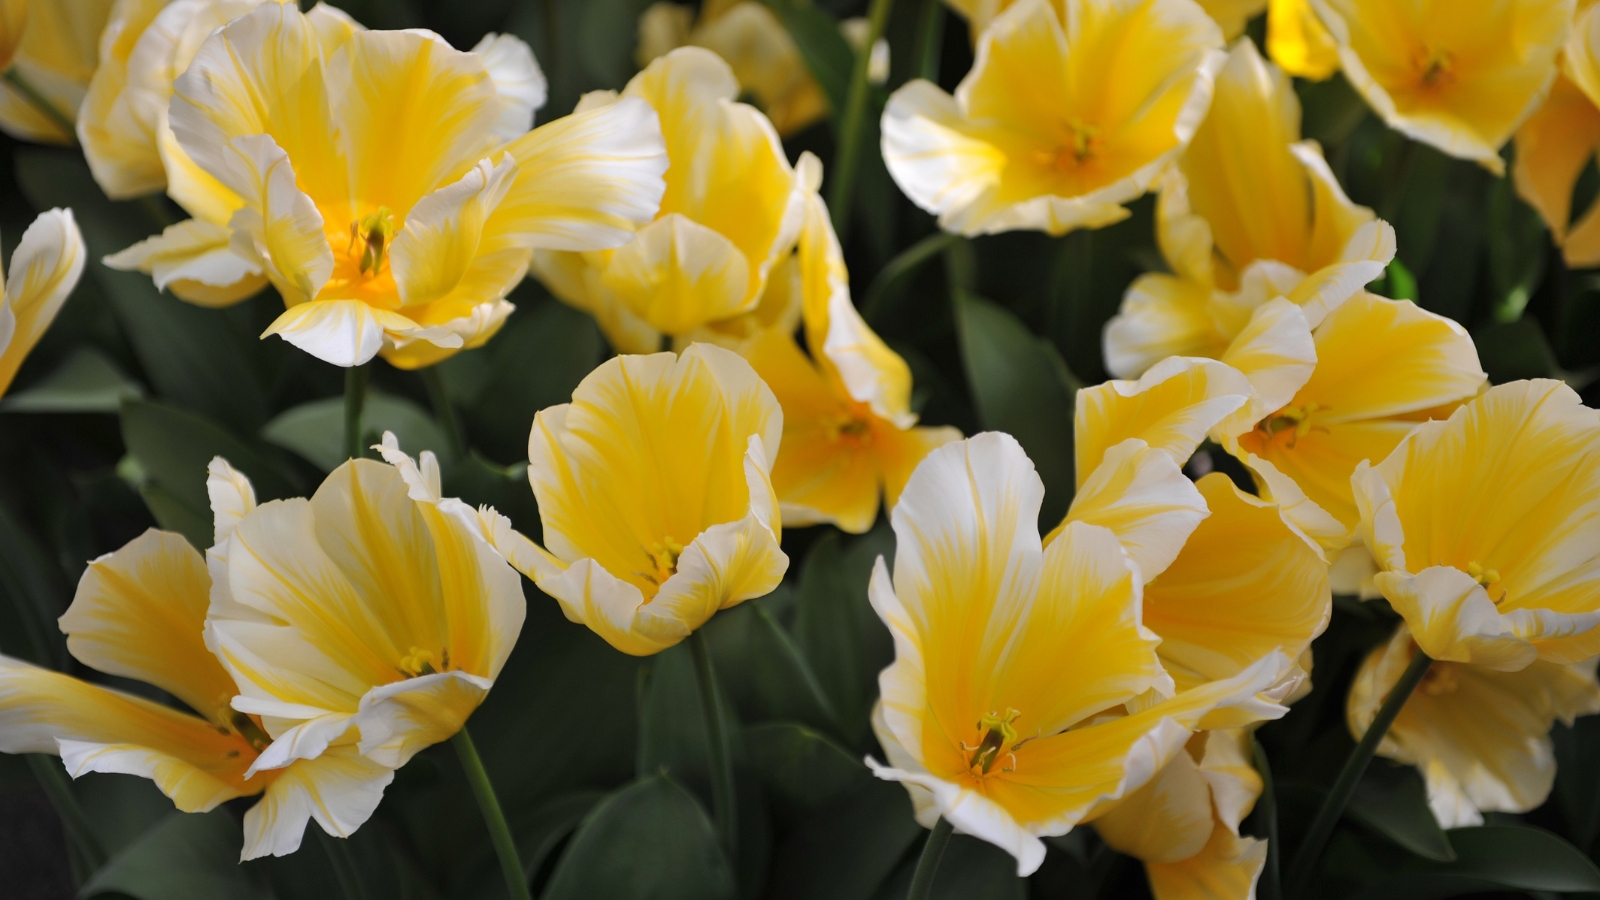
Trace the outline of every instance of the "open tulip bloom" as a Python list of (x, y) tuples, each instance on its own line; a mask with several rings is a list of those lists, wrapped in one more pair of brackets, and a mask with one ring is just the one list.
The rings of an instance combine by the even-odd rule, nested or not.
[[(266, 277), (290, 308), (267, 330), (338, 366), (361, 365), (380, 352), (399, 368), (419, 368), (489, 340), (512, 310), (504, 295), (523, 278), (534, 249), (597, 250), (619, 246), (654, 215), (662, 196), (667, 161), (655, 113), (636, 97), (577, 113), (524, 134), (533, 116), (527, 85), (537, 80), (531, 54), (496, 45), (477, 53), (456, 51), (431, 31), (362, 31), (342, 16), (302, 14), (295, 4), (266, 2), (210, 35), (173, 86), (169, 120), (177, 144), (212, 190), (208, 215), (178, 226), (112, 260), (120, 266), (148, 268), (165, 280), (199, 282), (222, 301), (245, 293), (227, 289), (235, 280)], [(171, 185), (180, 168), (169, 164), (166, 174), (176, 197), (185, 193)]]
[(39, 215), (24, 233), (11, 258), (8, 277), (4, 266), (0, 266), (0, 397), (5, 394), (25, 358), (41, 338), (80, 279), (86, 261), (86, 252), (81, 234), (70, 210), (53, 209)]
[(60, 144), (72, 143), (73, 123), (96, 68), (99, 39), (116, 0), (9, 0), (0, 7), (0, 72), (7, 74), (0, 82), (0, 130), (20, 140)]

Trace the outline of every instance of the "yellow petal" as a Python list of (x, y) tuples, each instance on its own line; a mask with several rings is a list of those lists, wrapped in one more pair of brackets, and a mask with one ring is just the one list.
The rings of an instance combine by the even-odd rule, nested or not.
[(1044, 539), (1050, 545), (1069, 522), (1083, 522), (1104, 527), (1113, 532), (1136, 565), (1141, 578), (1147, 581), (1156, 577), (1172, 563), (1207, 512), (1205, 501), (1171, 456), (1139, 439), (1130, 439), (1110, 448), (1097, 468), (1079, 488), (1063, 523)]
[(1199, 853), (1184, 860), (1170, 863), (1146, 865), (1146, 872), (1153, 895), (1159, 900), (1236, 900), (1253, 896), (1256, 883), (1266, 862), (1268, 841), (1239, 836), (1225, 828), (1218, 827), (1213, 829), (1209, 840)]
[(638, 42), (635, 59), (641, 68), (674, 49), (688, 44), (695, 17), (695, 10), (687, 6), (662, 0), (651, 4), (641, 13), (638, 23)]
[(105, 264), (116, 269), (139, 271), (151, 275), (158, 289), (169, 289), (181, 299), (205, 307), (225, 307), (259, 293), (268, 283), (261, 267), (253, 260), (239, 254), (231, 245), (232, 233), (227, 228), (199, 219), (189, 219), (167, 227), (162, 234), (142, 241), (105, 258)]
[(257, 804), (245, 813), (241, 862), (265, 856), (285, 856), (299, 849), (307, 823), (314, 818), (325, 832), (338, 838), (348, 837), (376, 811), (384, 790), (393, 779), (393, 771), (361, 756), (354, 746), (334, 747), (316, 759), (298, 761), (275, 780)]
[[(162, 0), (138, 0), (116, 4), (100, 38), (99, 62), (80, 110), (78, 132), (86, 160), (99, 186), (111, 199), (126, 199), (162, 190), (167, 182), (157, 144), (160, 103), (140, 102), (144, 97), (130, 96), (129, 80), (142, 81), (137, 73), (130, 73), (130, 59), (139, 43), (145, 44), (141, 57), (158, 58), (162, 55), (152, 44), (162, 41), (170, 29), (151, 29), (151, 38), (145, 38), (148, 27), (164, 7)], [(10, 65), (0, 48), (0, 71)], [(167, 78), (167, 95), (170, 91), (171, 72)]]
[(117, 551), (92, 562), (81, 578), (72, 604), (60, 620), (60, 628), (67, 634), (69, 651), (82, 662), (104, 672), (148, 682), (172, 694), (209, 721), (224, 725), (232, 718), (229, 703), (237, 691), (229, 676), (206, 646), (203, 633), (211, 583), (202, 556), (180, 535), (151, 529)]
[(1332, 37), (1317, 17), (1308, 0), (1270, 0), (1267, 33), (1267, 50), (1273, 61), (1290, 75), (1320, 81), (1332, 75), (1339, 67), (1338, 48)]
[(1580, 221), (1572, 224), (1572, 191), (1585, 166), (1600, 147), (1600, 109), (1566, 77), (1558, 77), (1544, 105), (1520, 127), (1516, 135), (1516, 152), (1512, 173), (1519, 196), (1538, 210), (1557, 243), (1563, 245), (1568, 265), (1577, 268), (1600, 265), (1600, 242), (1589, 238), (1600, 218), (1600, 213), (1594, 205), (1582, 211)]
[(1561, 66), (1564, 74), (1594, 103), (1600, 104), (1600, 15), (1591, 6), (1577, 15), (1566, 38)]
[(1279, 409), (1291, 401), (1311, 377), (1318, 362), (1318, 354), (1310, 328), (1300, 308), (1286, 298), (1279, 298), (1255, 309), (1249, 322), (1221, 355), (1221, 361), (1233, 367), (1248, 379), (1255, 393), (1250, 403), (1233, 417), (1224, 427), (1236, 432), (1250, 427), (1268, 413)]
[(731, 317), (753, 308), (758, 298), (750, 293), (750, 264), (738, 247), (724, 235), (681, 214), (671, 212), (642, 229), (635, 238), (614, 253), (601, 283), (628, 307), (631, 312), (658, 330), (670, 334), (686, 333), (718, 319)]
[(874, 440), (877, 446), (877, 458), (883, 480), (885, 503), (892, 510), (914, 470), (931, 451), (962, 438), (962, 434), (958, 429), (948, 426), (919, 426), (904, 430), (884, 426), (875, 431)]
[(1226, 37), (1231, 40), (1241, 35), (1248, 20), (1267, 10), (1267, 0), (1198, 0), (1199, 4), (1222, 28)]
[(1007, 158), (1001, 149), (988, 141), (965, 121), (956, 100), (928, 81), (918, 79), (905, 84), (891, 95), (882, 117), (882, 153), (891, 174), (903, 193), (921, 208), (940, 217), (940, 226), (948, 231), (970, 234), (982, 233), (989, 218), (998, 214), (996, 196)]
[(1118, 313), (1107, 323), (1104, 339), (1106, 367), (1115, 377), (1126, 379), (1137, 378), (1157, 363), (1171, 356), (1219, 358), (1228, 345), (1210, 314), (1209, 305), (1212, 289), (1206, 284), (1161, 273), (1150, 273), (1137, 277), (1127, 290)]
[(22, 362), (47, 329), (81, 277), (86, 258), (83, 239), (70, 210), (53, 209), (40, 214), (26, 230), (11, 257), (9, 274), (0, 272), (0, 283), (4, 289), (0, 299), (0, 396), (4, 395)]
[(359, 300), (318, 300), (293, 306), (280, 315), (261, 336), (276, 334), (319, 359), (341, 366), (361, 365), (371, 360), (383, 346), (386, 333), (404, 333), (418, 330), (415, 322), (399, 314), (378, 309)]
[(238, 192), (245, 205), (234, 212), (229, 224), (236, 234), (234, 248), (261, 268), (290, 307), (316, 298), (334, 271), (335, 260), (324, 226), (326, 221), (311, 197), (298, 188), (292, 161), (268, 134), (233, 139), (224, 158), (228, 166), (227, 186)]
[(9, 69), (27, 24), (29, 9), (29, 0), (4, 0), (0, 5), (0, 70)]
[(63, 754), (74, 777), (90, 771), (116, 772), (149, 778), (183, 811), (206, 811), (226, 800), (260, 791), (266, 781), (245, 782), (244, 773), (256, 753), (248, 741), (231, 731), (221, 732), (214, 723), (126, 694), (113, 691), (0, 655), (0, 752)]
[[(753, 94), (779, 134), (787, 137), (798, 133), (824, 116), (828, 110), (827, 101), (786, 29), (770, 9), (757, 2), (739, 2), (720, 14), (702, 13), (704, 24), (675, 46), (690, 43), (711, 49), (728, 62), (744, 91)], [(662, 2), (651, 9), (670, 6)], [(646, 25), (641, 17), (641, 36)]]
[[(1436, 660), (1400, 712), (1379, 747), (1380, 755), (1419, 767), (1426, 781), (1430, 805), (1443, 828), (1482, 824), (1481, 811), (1525, 812), (1542, 804), (1550, 792), (1556, 767), (1549, 736), (1553, 723), (1600, 711), (1600, 687), (1595, 680), (1593, 662), (1572, 666), (1537, 661), (1518, 672), (1504, 672)], [(1404, 625), (1387, 644), (1374, 650), (1358, 671), (1348, 699), (1347, 714), (1352, 733), (1363, 734), (1416, 650)]]
[(1146, 587), (1143, 623), (1163, 640), (1159, 650), (1164, 663), (1181, 685), (1229, 677), (1276, 648), (1297, 657), (1326, 626), (1332, 609), (1328, 575), (1318, 547), (1284, 521), (1277, 507), (1238, 490), (1224, 474), (1211, 473), (1197, 483), (1211, 514), (1197, 527), (1173, 563)]
[[(60, 0), (56, 3), (31, 0), (24, 24), (17, 20), (21, 29), (11, 66), (69, 120), (74, 119), (98, 63), (97, 42), (114, 6), (113, 0)], [(0, 129), (20, 140), (59, 144), (73, 143), (72, 128), (63, 129), (54, 118), (43, 113), (9, 83), (0, 82)]]
[(1095, 820), (1095, 829), (1106, 843), (1119, 852), (1135, 857), (1148, 865), (1180, 862), (1198, 854), (1210, 839), (1215, 826), (1209, 786), (1189, 752), (1179, 752), (1145, 785), (1127, 796), (1109, 812)]
[(429, 675), (375, 688), (362, 698), (360, 711), (351, 723), (360, 730), (359, 750), (366, 759), (393, 770), (402, 767), (418, 752), (455, 735), (487, 696), (493, 681), (460, 670)]
[(485, 228), (491, 214), (503, 199), (517, 173), (516, 164), (506, 155), (497, 165), (483, 159), (459, 180), (423, 197), (409, 213), (405, 226), (394, 239), (390, 264), (402, 302), (408, 308), (441, 301), (481, 302), (503, 298), (525, 273), (529, 252), (503, 231)]
[(528, 132), (532, 127), (536, 111), (544, 106), (548, 96), (548, 83), (527, 43), (513, 35), (488, 33), (474, 47), (472, 52), (482, 60), (500, 102), (500, 113), (492, 130), (501, 140), (512, 140)]
[(1264, 782), (1254, 763), (1250, 730), (1242, 728), (1206, 732), (1204, 752), (1200, 756), (1200, 770), (1210, 788), (1217, 819), (1229, 831), (1237, 836), (1240, 824), (1250, 813), (1263, 789)]
[(1537, 108), (1555, 75), (1555, 58), (1568, 34), (1573, 6), (1572, 0), (1475, 0), (1447, 5), (1390, 3), (1385, 0), (1312, 0), (1313, 6), (1337, 44), (1344, 74), (1370, 105), (1393, 128), (1453, 156), (1476, 161), (1498, 175), (1504, 167), (1497, 152), (1522, 121)]

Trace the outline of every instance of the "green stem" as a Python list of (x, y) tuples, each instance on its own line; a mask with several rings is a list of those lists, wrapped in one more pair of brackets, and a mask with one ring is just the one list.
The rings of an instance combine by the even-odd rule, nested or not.
[(69, 143), (76, 143), (75, 123), (73, 119), (58, 108), (23, 75), (14, 65), (4, 73), (3, 78), (31, 105), (67, 134)]
[(107, 860), (107, 853), (88, 823), (88, 819), (76, 801), (58, 758), (41, 754), (27, 754), (26, 759), (36, 779), (44, 790), (60, 819), (67, 838), (90, 874), (101, 868)]
[(736, 860), (737, 844), (737, 816), (736, 793), (730, 741), (730, 730), (717, 688), (714, 669), (707, 641), (701, 629), (693, 632), (689, 638), (707, 731), (710, 759), (712, 798), (717, 827), (730, 865)]
[(1259, 886), (1260, 900), (1281, 900), (1280, 863), (1280, 850), (1274, 779), (1265, 750), (1253, 733), (1250, 738), (1255, 767), (1263, 782), (1262, 792), (1256, 804), (1266, 834), (1267, 846), (1267, 855)]
[(520, 860), (513, 837), (489, 778), (467, 729), (464, 725), (451, 740), (465, 772), (481, 811), (500, 862), (511, 900), (531, 900), (527, 874)]
[(1356, 786), (1394, 720), (1431, 665), (1432, 659), (1418, 650), (1405, 671), (1393, 687), (1365, 733), (1345, 764), (1312, 822), (1297, 852), (1290, 870), (1288, 897), (1305, 897), (1317, 861), (1325, 844), (1341, 816)]
[(916, 43), (918, 53), (917, 60), (916, 77), (937, 83), (940, 69), (945, 17), (944, 0), (924, 0), (924, 6), (918, 21)]
[(444, 433), (452, 454), (458, 459), (464, 458), (466, 449), (459, 420), (451, 403), (445, 383), (438, 365), (425, 367), (421, 371), (424, 383), (437, 419)]
[(345, 375), (344, 410), (344, 447), (347, 457), (351, 459), (363, 457), (362, 438), (362, 414), (367, 392), (367, 386), (369, 371), (368, 364), (347, 367)]
[(865, 43), (855, 56), (846, 107), (840, 120), (838, 149), (828, 201), (836, 234), (842, 245), (846, 238), (855, 178), (861, 150), (860, 144), (870, 89), (868, 75), (872, 48), (883, 33), (893, 0), (872, 0), (868, 16), (869, 28)]
[(953, 831), (953, 826), (948, 820), (941, 817), (934, 826), (925, 843), (917, 864), (907, 896), (907, 900), (925, 900), (932, 896), (932, 890), (938, 868)]
[(339, 884), (345, 900), (369, 900), (359, 875), (359, 870), (351, 852), (347, 840), (335, 837), (325, 832), (320, 827), (315, 830), (332, 869)]
[(898, 287), (902, 280), (957, 241), (961, 239), (960, 235), (940, 231), (927, 236), (900, 253), (881, 269), (868, 289), (861, 305), (862, 315), (870, 322), (875, 322), (885, 313), (894, 288)]

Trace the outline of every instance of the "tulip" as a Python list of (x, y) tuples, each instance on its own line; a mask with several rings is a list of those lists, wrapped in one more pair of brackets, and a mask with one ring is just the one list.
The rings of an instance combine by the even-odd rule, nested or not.
[[(1379, 755), (1418, 767), (1425, 781), (1429, 805), (1441, 828), (1453, 828), (1483, 824), (1482, 811), (1525, 813), (1543, 804), (1551, 791), (1557, 769), (1549, 733), (1557, 719), (1570, 726), (1576, 717), (1600, 712), (1600, 690), (1593, 661), (1567, 665), (1537, 660), (1517, 672), (1505, 672), (1474, 665), (1435, 661), (1401, 710), (1378, 748)], [(1408, 629), (1402, 625), (1387, 643), (1375, 649), (1359, 668), (1347, 701), (1348, 726), (1357, 737), (1366, 732), (1379, 707), (1417, 651)]]
[(1339, 67), (1338, 49), (1332, 37), (1317, 17), (1308, 0), (1270, 0), (1266, 46), (1271, 59), (1288, 74), (1313, 80), (1323, 80), (1332, 75)]
[(1194, 134), (1210, 102), (1213, 75), (1223, 62), (1221, 29), (1191, 0), (1155, 0), (1137, 5), (1098, 0), (1067, 0), (1061, 11), (1046, 0), (1020, 0), (995, 19), (978, 37), (976, 62), (953, 97), (926, 80), (913, 81), (893, 93), (882, 117), (882, 150), (894, 181), (919, 206), (936, 215), (945, 231), (970, 235), (1031, 228), (1057, 235), (1079, 228), (1098, 228), (1128, 217), (1124, 204), (1145, 193)]
[[(1243, 33), (1248, 20), (1267, 8), (1267, 0), (1196, 0), (1199, 6), (1222, 28), (1226, 39), (1231, 40)], [(945, 4), (966, 18), (975, 44), (980, 33), (987, 28), (998, 14), (1013, 5), (1016, 0), (945, 0)], [(1060, 10), (1065, 5), (1058, 1), (1054, 4)]]
[(877, 517), (880, 493), (890, 510), (914, 468), (931, 449), (962, 437), (954, 427), (916, 427), (917, 415), (910, 410), (911, 376), (908, 365), (871, 330), (852, 304), (843, 256), (823, 199), (810, 192), (798, 245), (797, 267), (799, 271), (808, 357), (797, 344), (790, 329), (773, 328), (762, 331), (740, 350), (774, 394), (783, 409), (783, 442), (771, 475), (785, 527), (830, 522), (851, 534), (868, 531)]
[(793, 136), (827, 115), (828, 103), (784, 25), (766, 5), (748, 0), (715, 0), (702, 4), (698, 17), (690, 7), (670, 2), (656, 2), (640, 15), (637, 60), (641, 68), (679, 47), (692, 45), (709, 49), (728, 63), (744, 92), (754, 96), (780, 136)]
[(97, 42), (114, 6), (113, 0), (0, 0), (0, 119), (0, 130), (17, 139), (66, 145), (73, 142), (73, 123), (99, 59), (100, 49)]
[(1519, 671), (1537, 659), (1566, 665), (1582, 662), (1600, 653), (1600, 439), (1600, 418), (1566, 385), (1548, 379), (1501, 384), (1456, 409), (1448, 419), (1418, 425), (1376, 466), (1363, 460), (1351, 478), (1364, 542), (1377, 562), (1376, 586), (1405, 620), (1421, 651), (1435, 660), (1474, 664), (1502, 671)]
[(1235, 43), (1216, 79), (1216, 94), (1210, 113), (1172, 171), (1163, 180), (1157, 208), (1158, 242), (1172, 272), (1142, 275), (1128, 288), (1120, 312), (1106, 327), (1104, 343), (1107, 366), (1118, 378), (1134, 378), (1167, 356), (1221, 357), (1249, 325), (1255, 310), (1280, 295), (1299, 305), (1310, 328), (1369, 281), (1379, 277), (1395, 252), (1393, 229), (1347, 198), (1313, 142), (1300, 141), (1300, 106), (1288, 77), (1262, 58), (1248, 39)]
[(0, 268), (0, 397), (5, 394), (23, 361), (45, 332), (80, 279), (85, 262), (85, 249), (82, 236), (69, 209), (53, 209), (39, 215), (25, 231), (11, 258), (9, 278)]
[[(394, 771), (359, 754), (354, 733), (338, 735), (317, 759), (299, 759), (284, 768), (256, 771), (262, 755), (272, 745), (264, 718), (230, 706), (238, 689), (222, 663), (208, 647), (204, 623), (213, 586), (204, 558), (178, 534), (151, 530), (115, 552), (91, 562), (61, 623), (74, 657), (105, 673), (147, 682), (178, 699), (193, 712), (186, 712), (0, 655), (0, 752), (58, 754), (73, 778), (92, 771), (147, 777), (184, 812), (205, 812), (232, 798), (261, 795), (262, 799), (245, 813), (242, 859), (290, 853), (299, 847), (307, 821), (313, 817), (331, 835), (347, 837), (370, 817)], [(213, 463), (213, 473), (233, 474)]]
[(1557, 245), (1561, 247), (1568, 266), (1579, 269), (1600, 265), (1600, 206), (1592, 204), (1573, 221), (1572, 199), (1577, 180), (1600, 146), (1600, 9), (1591, 6), (1579, 15), (1563, 49), (1561, 71), (1542, 107), (1517, 130), (1513, 175), (1518, 194), (1539, 212)]
[(894, 634), (897, 659), (879, 678), (882, 699), (873, 721), (890, 766), (868, 760), (878, 777), (907, 784), (922, 825), (955, 828), (1001, 847), (1017, 857), (1019, 875), (1031, 874), (1045, 858), (1042, 836), (1063, 834), (1139, 789), (1179, 753), (1204, 720), (1228, 722), (1283, 714), (1269, 692), (1290, 666), (1286, 657), (1274, 651), (1230, 678), (1176, 693), (1155, 652), (1159, 639), (1142, 624), (1143, 581), (1138, 567), (1111, 529), (1071, 520), (1046, 547), (1035, 525), (1044, 487), (1019, 445), (1007, 434), (989, 433), (934, 449), (914, 472), (891, 517), (897, 540), (894, 578), (880, 559), (868, 587), (872, 605)]
[(821, 177), (790, 165), (772, 125), (755, 107), (733, 102), (740, 89), (732, 69), (714, 53), (699, 47), (683, 47), (656, 60), (631, 80), (621, 95), (590, 94), (580, 105), (581, 110), (609, 109), (621, 103), (648, 103), (659, 115), (671, 165), (666, 174), (667, 189), (657, 217), (620, 248), (605, 254), (537, 253), (533, 269), (566, 303), (594, 314), (617, 348), (645, 353), (660, 346), (659, 335), (686, 336), (710, 324), (752, 312), (759, 306), (773, 269), (795, 246), (809, 184)]
[[(302, 15), (294, 4), (264, 3), (205, 38), (188, 69), (174, 83), (168, 125), (195, 166), (237, 196), (239, 205), (227, 220), (228, 239), (279, 291), (289, 309), (266, 330), (335, 365), (359, 366), (379, 353), (400, 368), (419, 368), (489, 340), (512, 310), (503, 297), (523, 276), (533, 249), (597, 250), (619, 245), (656, 211), (666, 162), (655, 113), (635, 99), (575, 114), (509, 140), (529, 122), (537, 91), (531, 56), (493, 42), (479, 53), (459, 52), (429, 31), (359, 31), (334, 18)], [(176, 235), (180, 251), (202, 255), (198, 235)]]
[(1334, 41), (1345, 76), (1375, 112), (1397, 131), (1455, 157), (1475, 161), (1497, 175), (1504, 172), (1499, 150), (1523, 121), (1538, 108), (1556, 75), (1556, 60), (1573, 18), (1574, 0), (1469, 0), (1455, 3), (1395, 3), (1390, 0), (1310, 0)]

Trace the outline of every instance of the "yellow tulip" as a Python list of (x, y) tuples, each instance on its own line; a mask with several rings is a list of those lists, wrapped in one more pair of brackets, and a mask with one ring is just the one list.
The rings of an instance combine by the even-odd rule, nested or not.
[(1097, 831), (1109, 846), (1142, 861), (1155, 900), (1246, 900), (1254, 896), (1254, 888), (1267, 858), (1267, 841), (1239, 836), (1239, 823), (1253, 809), (1263, 784), (1253, 767), (1247, 730), (1232, 729), (1198, 734), (1153, 779), (1094, 822)]
[(80, 279), (86, 259), (83, 240), (70, 209), (53, 209), (39, 215), (25, 231), (11, 258), (9, 278), (0, 266), (0, 397), (5, 394), (25, 358), (41, 338)]
[(1373, 581), (1403, 618), (1421, 649), (1435, 660), (1472, 663), (1504, 671), (1518, 671), (1537, 659), (1566, 664), (1584, 661), (1600, 653), (1600, 414), (1582, 405), (1577, 394), (1561, 382), (1534, 379), (1497, 386), (1457, 409), (1448, 419), (1418, 425), (1380, 464), (1359, 464), (1352, 479), (1363, 539), (1381, 569)]
[(1570, 267), (1585, 268), (1600, 265), (1600, 205), (1592, 204), (1574, 221), (1571, 206), (1575, 185), (1590, 160), (1600, 148), (1600, 7), (1591, 7), (1580, 13), (1563, 49), (1562, 69), (1542, 107), (1517, 130), (1513, 175), (1518, 194), (1540, 213)]
[(146, 776), (184, 812), (204, 812), (229, 799), (260, 794), (263, 799), (245, 814), (242, 859), (290, 853), (299, 847), (307, 821), (313, 817), (330, 834), (346, 838), (372, 815), (394, 771), (359, 754), (354, 735), (342, 735), (316, 759), (299, 759), (286, 768), (254, 771), (271, 741), (262, 717), (238, 711), (230, 705), (239, 690), (219, 660), (208, 648), (204, 623), (213, 586), (204, 558), (180, 535), (152, 530), (115, 552), (91, 562), (61, 623), (71, 653), (83, 663), (108, 674), (144, 681), (169, 693), (194, 712), (190, 713), (0, 656), (0, 752), (58, 754), (73, 778), (92, 771)]
[(1129, 287), (1118, 315), (1107, 326), (1104, 339), (1107, 368), (1119, 378), (1133, 378), (1169, 355), (1220, 358), (1248, 327), (1255, 310), (1280, 295), (1300, 306), (1310, 327), (1367, 283), (1380, 276), (1394, 253), (1394, 230), (1346, 197), (1314, 142), (1300, 141), (1300, 107), (1289, 78), (1262, 58), (1249, 40), (1235, 43), (1218, 75), (1211, 111), (1162, 185), (1157, 208), (1158, 241), (1172, 272), (1142, 275)]
[(1338, 47), (1311, 7), (1310, 0), (1271, 0), (1267, 25), (1267, 49), (1272, 60), (1288, 74), (1313, 80), (1322, 80), (1332, 75), (1339, 67)]
[[(530, 122), (537, 81), (530, 56), (493, 43), (478, 53), (459, 52), (428, 31), (362, 31), (335, 17), (302, 15), (294, 4), (264, 3), (206, 38), (173, 88), (169, 123), (179, 145), (198, 168), (234, 193), (240, 205), (227, 220), (230, 246), (242, 252), (280, 292), (289, 309), (267, 329), (322, 359), (343, 366), (360, 365), (379, 353), (401, 369), (425, 366), (490, 339), (512, 309), (503, 296), (524, 276), (533, 249), (590, 250), (618, 246), (657, 210), (667, 161), (655, 115), (646, 103), (632, 99), (578, 113), (509, 140)], [(510, 59), (511, 77), (492, 71)]]
[(748, 0), (711, 0), (702, 4), (698, 19), (690, 7), (670, 2), (656, 2), (646, 9), (639, 19), (638, 64), (643, 67), (679, 47), (692, 45), (710, 49), (729, 64), (743, 91), (754, 96), (780, 136), (795, 135), (827, 114), (827, 98), (816, 83), (784, 25), (766, 5)]
[[(0, 69), (9, 76), (0, 80), (0, 130), (18, 139), (61, 144), (73, 143), (72, 129), (63, 125), (74, 120), (97, 64), (101, 31), (109, 19), (115, 0), (0, 0)], [(46, 103), (52, 112), (39, 108)]]
[(207, 484), (217, 519), (216, 545), (207, 553), (213, 584), (205, 638), (239, 688), (232, 709), (259, 717), (273, 741), (250, 766), (249, 774), (295, 766), (349, 744), (363, 759), (387, 770), (400, 768), (417, 752), (456, 734), (492, 687), (521, 630), (526, 608), (518, 575), (479, 533), (479, 513), (440, 493), (438, 462), (425, 451), (419, 464), (401, 452), (388, 433), (380, 449), (388, 464), (358, 458), (335, 469), (312, 497), (256, 504), (249, 483), (218, 459)]
[[(1455, 828), (1483, 824), (1482, 811), (1527, 812), (1543, 804), (1552, 789), (1556, 768), (1549, 732), (1556, 719), (1570, 725), (1576, 717), (1600, 712), (1600, 691), (1593, 658), (1585, 663), (1566, 665), (1538, 660), (1513, 673), (1473, 665), (1435, 661), (1405, 704), (1376, 751), (1382, 756), (1418, 767), (1425, 780), (1430, 808), (1442, 828)], [(1374, 650), (1359, 668), (1346, 704), (1349, 727), (1355, 736), (1363, 734), (1418, 648), (1403, 624), (1390, 641)]]
[(720, 610), (773, 591), (787, 569), (788, 559), (779, 547), (782, 522), (770, 479), (770, 448), (779, 446), (784, 416), (773, 394), (741, 357), (717, 346), (696, 343), (683, 353), (614, 357), (589, 374), (575, 390), (572, 402), (543, 410), (536, 416), (529, 442), (529, 479), (539, 506), (546, 551), (515, 532), (502, 517), (485, 516), (482, 532), (574, 621), (586, 625), (619, 650), (634, 655), (652, 655), (680, 642)]
[(612, 252), (584, 254), (538, 253), (533, 269), (562, 300), (594, 314), (619, 349), (647, 352), (650, 334), (684, 337), (710, 324), (756, 310), (773, 269), (795, 246), (805, 197), (821, 174), (791, 167), (771, 123), (754, 107), (734, 102), (740, 87), (727, 63), (706, 49), (684, 46), (656, 60), (630, 81), (621, 96), (599, 92), (586, 96), (579, 110), (605, 110), (617, 104), (647, 102), (660, 116), (670, 165), (658, 216), (627, 243)]
[(1310, 0), (1336, 44), (1344, 75), (1389, 126), (1446, 154), (1477, 162), (1498, 175), (1505, 168), (1498, 152), (1521, 123), (1538, 108), (1556, 74), (1556, 59), (1573, 18), (1574, 0), (1425, 0), (1403, 3), (1386, 0)]
[(1176, 693), (1156, 654), (1157, 637), (1141, 624), (1143, 583), (1139, 567), (1110, 529), (1073, 520), (1045, 547), (1035, 525), (1044, 487), (1020, 446), (1008, 434), (988, 433), (936, 449), (917, 467), (892, 515), (897, 542), (893, 581), (880, 559), (869, 586), (870, 600), (895, 637), (896, 661), (880, 675), (881, 700), (873, 722), (890, 767), (868, 760), (880, 778), (906, 783), (924, 827), (943, 817), (959, 830), (995, 844), (1016, 856), (1021, 876), (1036, 870), (1046, 853), (1040, 836), (1063, 834), (1143, 786), (1179, 753), (1204, 720), (1255, 719), (1283, 714), (1270, 692), (1290, 667), (1286, 657), (1274, 651), (1231, 678)]
[[(1198, 4), (1222, 29), (1226, 39), (1231, 40), (1240, 35), (1249, 20), (1267, 8), (1267, 0), (1195, 0)], [(975, 45), (980, 33), (987, 28), (997, 15), (1012, 5), (1017, 0), (945, 0), (946, 5), (966, 18)], [(1060, 0), (1052, 0), (1059, 13), (1065, 5)]]
[(1046, 0), (1019, 0), (980, 33), (975, 64), (952, 97), (924, 79), (910, 82), (893, 93), (882, 118), (882, 149), (889, 171), (899, 186), (918, 206), (937, 215), (944, 230), (971, 235), (1030, 228), (1058, 235), (1078, 228), (1106, 226), (1130, 215), (1123, 205), (1146, 192), (1195, 132), (1209, 105), (1213, 75), (1222, 63), (1222, 32), (1192, 0), (1153, 0), (1135, 4), (1097, 0), (1067, 0), (1063, 13)]
[(809, 195), (797, 252), (807, 347), (813, 348), (810, 358), (799, 348), (790, 329), (766, 329), (740, 349), (783, 407), (783, 438), (771, 476), (786, 527), (831, 522), (851, 534), (868, 531), (877, 517), (880, 493), (891, 510), (912, 470), (931, 449), (962, 437), (956, 428), (915, 427), (916, 415), (910, 410), (911, 374), (907, 364), (872, 331), (852, 305), (842, 252), (821, 197)]

